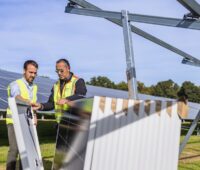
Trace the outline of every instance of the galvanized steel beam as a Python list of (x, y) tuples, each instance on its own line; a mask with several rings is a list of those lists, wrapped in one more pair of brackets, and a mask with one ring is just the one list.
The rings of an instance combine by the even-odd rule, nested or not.
[(138, 22), (142, 23), (158, 25), (174, 27), (183, 28), (191, 29), (200, 30), (200, 21), (198, 20), (185, 19), (169, 18), (165, 17), (151, 16), (136, 14), (130, 14), (130, 20), (134, 22)]
[[(136, 14), (130, 14), (129, 12), (129, 19), (130, 21), (143, 23), (150, 24), (166, 26), (184, 28), (191, 29), (200, 30), (200, 21), (191, 20), (187, 19), (167, 18), (165, 17), (151, 16)], [(113, 19), (121, 19), (121, 14), (120, 12), (106, 11), (90, 9), (86, 9), (70, 7), (67, 6), (65, 9), (65, 12), (74, 14), (90, 16), (97, 17)]]
[(196, 16), (200, 16), (200, 5), (194, 0), (178, 0), (179, 4), (180, 3), (186, 8), (194, 15)]
[(137, 84), (136, 76), (136, 72), (134, 60), (134, 55), (133, 51), (132, 38), (131, 28), (130, 21), (128, 15), (128, 11), (124, 11), (124, 9), (121, 14), (122, 16), (123, 31), (124, 39), (125, 48), (126, 58), (127, 68), (126, 72), (127, 76), (128, 88), (129, 94), (129, 98), (138, 99)]
[(99, 10), (89, 9), (83, 8), (79, 8), (67, 6), (66, 5), (65, 12), (68, 13), (82, 15), (96, 17), (107, 18), (112, 19), (116, 19), (121, 20), (122, 18), (122, 14), (119, 12), (107, 11)]
[[(196, 58), (173, 46), (154, 36), (132, 25), (131, 26), (131, 31), (155, 43), (183, 57), (197, 63), (198, 64), (200, 64), (200, 60), (199, 60)], [(69, 0), (72, 2), (84, 8), (88, 8), (87, 11), (88, 16), (89, 14), (88, 9), (97, 10), (100, 12), (101, 11), (102, 11), (101, 9), (86, 1), (82, 0)], [(122, 26), (122, 24), (121, 20), (116, 19), (104, 18), (120, 26)], [(69, 10), (68, 12), (70, 12)], [(105, 12), (104, 14), (106, 14)], [(115, 16), (117, 16), (116, 14)]]
[(186, 59), (183, 59), (182, 62), (182, 64), (190, 65), (193, 66), (200, 67), (200, 64), (197, 63)]

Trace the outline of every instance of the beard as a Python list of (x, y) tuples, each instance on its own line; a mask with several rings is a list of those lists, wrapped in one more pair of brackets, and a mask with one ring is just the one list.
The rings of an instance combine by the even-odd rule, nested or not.
[(29, 83), (33, 83), (33, 82), (35, 78), (33, 77), (31, 77), (28, 79)]

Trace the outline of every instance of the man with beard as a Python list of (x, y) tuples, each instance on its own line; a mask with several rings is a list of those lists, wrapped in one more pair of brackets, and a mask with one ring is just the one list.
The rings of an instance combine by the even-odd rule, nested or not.
[[(24, 64), (23, 78), (19, 79), (18, 79), (9, 84), (8, 89), (8, 97), (13, 97), (26, 103), (29, 105), (36, 102), (37, 100), (37, 87), (33, 82), (35, 78), (37, 75), (38, 65), (35, 61), (31, 60), (27, 60)], [(14, 128), (13, 124), (12, 113), (10, 109), (8, 108), (7, 110), (6, 121), (8, 133), (9, 146), (9, 150), (8, 152), (6, 169), (9, 170), (15, 170), (16, 168), (16, 164), (19, 151), (18, 150)], [(22, 169), (21, 160), (20, 162), (20, 169)], [(35, 118), (35, 122), (36, 124), (36, 120)]]

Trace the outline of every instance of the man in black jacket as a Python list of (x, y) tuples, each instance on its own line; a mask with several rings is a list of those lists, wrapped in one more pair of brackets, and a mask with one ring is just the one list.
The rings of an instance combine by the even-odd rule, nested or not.
[(57, 123), (59, 123), (60, 119), (64, 112), (68, 110), (70, 101), (76, 100), (84, 97), (85, 96), (87, 91), (85, 83), (83, 79), (76, 76), (71, 72), (70, 71), (70, 65), (67, 59), (59, 59), (56, 63), (56, 71), (59, 77), (59, 79), (54, 85), (51, 91), (48, 102), (46, 103), (38, 103), (32, 106), (34, 110), (43, 110), (41, 111), (55, 110), (55, 115)]

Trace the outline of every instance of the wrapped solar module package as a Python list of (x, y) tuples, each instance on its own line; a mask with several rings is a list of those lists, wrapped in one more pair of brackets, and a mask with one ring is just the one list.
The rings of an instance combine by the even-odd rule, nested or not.
[(64, 114), (60, 123), (57, 136), (56, 151), (53, 165), (53, 169), (62, 169), (75, 170), (79, 169), (90, 170), (119, 170), (123, 169), (130, 170), (136, 170), (140, 169), (145, 170), (176, 170), (178, 166), (178, 160), (180, 136), (181, 125), (181, 121), (180, 117), (186, 117), (188, 109), (184, 102), (170, 101), (148, 100), (132, 100), (116, 98), (102, 97), (95, 96), (94, 98), (78, 100), (72, 108), (70, 112)]

